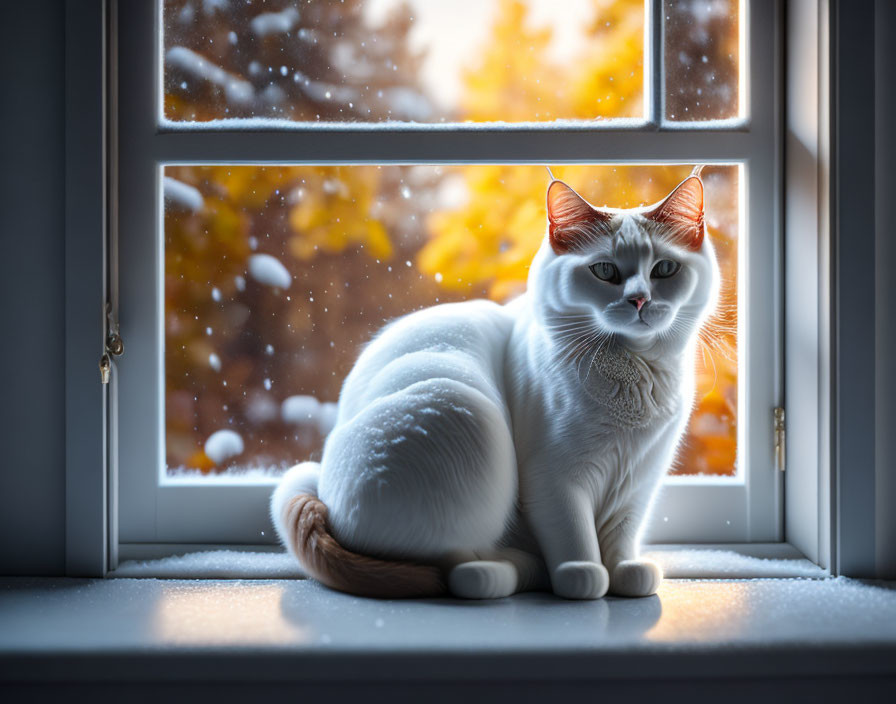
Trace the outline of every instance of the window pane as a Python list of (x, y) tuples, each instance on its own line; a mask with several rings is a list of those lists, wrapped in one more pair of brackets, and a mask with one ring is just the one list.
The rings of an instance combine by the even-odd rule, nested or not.
[[(298, 461), (319, 457), (342, 383), (364, 343), (390, 318), (433, 304), (484, 296), (502, 302), (524, 291), (528, 265), (546, 232), (545, 191), (548, 181), (544, 167), (512, 165), (432, 166), (278, 166), (166, 166), (164, 180), (166, 425), (168, 474), (264, 471), (276, 474)], [(698, 404), (675, 473), (734, 475), (736, 464), (737, 366), (735, 352), (739, 166), (714, 166), (705, 170), (708, 229), (720, 260), (725, 289), (722, 307), (698, 352)], [(631, 208), (660, 199), (689, 173), (691, 166), (562, 166), (553, 171), (594, 203)]]
[(542, 121), (643, 116), (643, 64), (644, 0), (566, 0), (561, 6), (551, 0), (351, 0), (307, 3), (296, 0), (270, 0), (266, 2), (200, 2), (196, 0), (163, 0), (164, 69), (164, 118), (175, 121), (204, 121), (235, 118), (269, 118), (303, 122), (375, 122)]
[(666, 106), (666, 118), (675, 121), (700, 121), (735, 118), (741, 115), (743, 108), (739, 94), (740, 31), (739, 0), (665, 0), (664, 5)]

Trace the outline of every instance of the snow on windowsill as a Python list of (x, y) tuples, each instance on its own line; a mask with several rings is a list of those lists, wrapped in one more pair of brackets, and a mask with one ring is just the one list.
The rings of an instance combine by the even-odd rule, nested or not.
[(206, 579), (294, 579), (306, 577), (294, 557), (284, 552), (248, 552), (233, 550), (210, 550), (148, 560), (129, 560), (121, 563), (109, 576), (128, 578), (152, 578), (175, 579), (185, 578)]
[[(584, 131), (593, 130), (643, 130), (651, 124), (643, 118), (598, 118), (593, 120), (561, 119), (550, 121), (528, 121), (512, 122), (500, 121), (478, 122), (455, 122), (429, 123), (408, 121), (386, 120), (378, 122), (298, 121), (266, 117), (236, 118), (225, 118), (202, 121), (176, 121), (162, 117), (158, 120), (160, 128), (165, 132), (194, 131), (305, 131), (311, 132), (328, 131), (392, 131), (396, 132), (415, 131), (421, 132), (484, 131), (518, 131), (539, 130), (543, 131), (560, 129)], [(731, 121), (709, 121), (685, 124), (701, 128), (729, 126)]]
[(239, 485), (255, 484), (274, 487), (279, 481), (288, 467), (281, 465), (272, 465), (268, 467), (228, 468), (226, 471), (214, 474), (205, 474), (199, 470), (183, 467), (167, 468), (160, 478), (160, 485), (200, 485), (204, 486)]
[[(551, 121), (508, 121), (464, 122), (450, 121), (434, 123), (392, 120), (386, 120), (378, 122), (298, 121), (270, 117), (224, 118), (203, 121), (171, 120), (161, 115), (159, 119), (159, 128), (165, 132), (210, 131), (233, 131), (352, 132), (462, 132), (545, 131), (563, 130), (574, 131), (649, 131), (657, 127), (645, 118), (632, 117), (596, 118), (592, 120), (574, 119), (559, 119)], [(726, 119), (695, 121), (663, 121), (660, 129), (671, 131), (743, 130), (749, 127), (749, 119), (742, 117)]]
[[(756, 550), (752, 555), (730, 549), (669, 546), (654, 546), (644, 554), (661, 565), (667, 578), (682, 579), (822, 578), (827, 576), (826, 571), (804, 558), (793, 556), (783, 557), (783, 550)], [(257, 552), (230, 550), (209, 550), (153, 559), (124, 561), (108, 576), (121, 578), (268, 579), (296, 579), (306, 577), (295, 560), (286, 552)]]

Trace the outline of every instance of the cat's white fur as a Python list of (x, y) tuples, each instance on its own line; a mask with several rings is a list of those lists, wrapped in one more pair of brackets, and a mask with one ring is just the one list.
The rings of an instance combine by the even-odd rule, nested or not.
[[(366, 347), (343, 385), (335, 428), (327, 438), (321, 464), (306, 462), (288, 471), (272, 498), (272, 515), (281, 538), (289, 544), (284, 518), (287, 502), (298, 494), (317, 494), (329, 510), (329, 529), (340, 544), (357, 553), (443, 565), (453, 594), (475, 598), (501, 597), (524, 589), (551, 587), (556, 594), (570, 598), (598, 598), (608, 591), (633, 596), (653, 594), (662, 578), (658, 566), (639, 558), (638, 535), (686, 426), (694, 396), (694, 357), (698, 330), (715, 301), (719, 275), (711, 242), (703, 237), (698, 248), (684, 246), (669, 226), (654, 221), (645, 210), (607, 211), (605, 223), (581, 226), (578, 249), (558, 253), (547, 236), (532, 264), (526, 293), (504, 306), (483, 300), (441, 305), (407, 315), (390, 324)], [(598, 261), (613, 261), (624, 275), (618, 284), (598, 279), (589, 267)], [(559, 219), (582, 207), (572, 190), (550, 205)], [(671, 278), (653, 280), (651, 270), (661, 258), (682, 264)], [(649, 298), (642, 310), (632, 302)]]

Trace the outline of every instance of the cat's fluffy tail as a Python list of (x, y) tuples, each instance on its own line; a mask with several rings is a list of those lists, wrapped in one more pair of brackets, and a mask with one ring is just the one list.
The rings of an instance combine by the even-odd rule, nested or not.
[(317, 496), (317, 482), (320, 470), (319, 463), (305, 462), (289, 470), (272, 496), (271, 505), (272, 518), (282, 541), (297, 558), (308, 575), (334, 589), (362, 596), (382, 598), (407, 598), (445, 595), (447, 591), (440, 569), (435, 566), (399, 561), (384, 560), (352, 552), (339, 544), (329, 531), (327, 523), (327, 507)]

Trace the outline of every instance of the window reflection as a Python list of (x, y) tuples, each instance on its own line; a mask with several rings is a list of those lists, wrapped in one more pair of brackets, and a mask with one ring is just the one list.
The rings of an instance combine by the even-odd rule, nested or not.
[(311, 641), (311, 634), (283, 616), (281, 607), (284, 585), (273, 583), (246, 584), (241, 582), (205, 582), (164, 589), (156, 606), (152, 623), (154, 634), (161, 642), (182, 645), (228, 646), (250, 646), (282, 644)]

